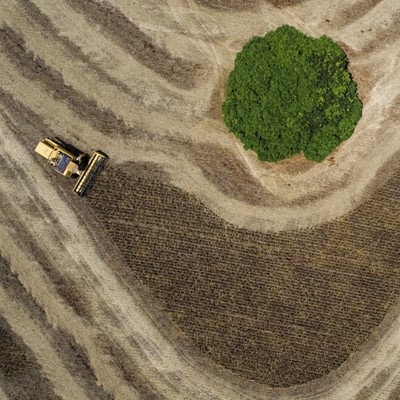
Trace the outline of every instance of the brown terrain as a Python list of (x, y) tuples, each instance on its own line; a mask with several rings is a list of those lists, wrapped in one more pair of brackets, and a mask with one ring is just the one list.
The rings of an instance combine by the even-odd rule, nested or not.
[[(0, 399), (186, 399), (190, 400), (281, 399), (400, 399), (400, 137), (397, 132), (400, 120), (400, 6), (396, 0), (284, 1), (193, 0), (99, 1), (6, 0), (0, 3), (0, 208)], [(299, 156), (274, 164), (260, 162), (225, 129), (220, 111), (224, 86), (236, 54), (252, 36), (260, 35), (287, 22), (312, 36), (329, 35), (344, 47), (365, 109), (353, 136), (320, 165)], [(57, 136), (86, 152), (101, 148), (111, 159), (83, 199), (73, 195), (71, 182), (56, 173), (33, 151), (37, 142), (47, 136)]]

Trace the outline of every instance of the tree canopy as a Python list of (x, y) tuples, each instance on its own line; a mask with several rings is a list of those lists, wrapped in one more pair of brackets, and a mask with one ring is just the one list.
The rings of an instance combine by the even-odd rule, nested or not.
[(288, 25), (284, 25), (262, 37), (253, 37), (236, 56), (234, 69), (230, 73), (226, 87), (226, 99), (222, 106), (225, 124), (244, 144), (245, 149), (251, 149), (256, 152), (260, 160), (273, 162), (287, 158), (303, 151), (306, 158), (318, 162), (323, 160), (343, 141), (351, 136), (362, 112), (362, 104), (356, 95), (357, 87), (347, 68), (348, 62), (346, 55), (340, 46), (327, 36), (314, 39)]

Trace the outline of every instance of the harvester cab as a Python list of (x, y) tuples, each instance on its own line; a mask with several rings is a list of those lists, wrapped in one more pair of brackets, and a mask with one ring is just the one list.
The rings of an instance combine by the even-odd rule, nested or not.
[(95, 151), (89, 160), (88, 155), (66, 144), (58, 138), (46, 138), (38, 143), (35, 151), (46, 159), (54, 167), (56, 171), (67, 177), (79, 177), (74, 188), (74, 192), (81, 196), (84, 194), (94, 177), (105, 164), (108, 158), (107, 155), (99, 151)]

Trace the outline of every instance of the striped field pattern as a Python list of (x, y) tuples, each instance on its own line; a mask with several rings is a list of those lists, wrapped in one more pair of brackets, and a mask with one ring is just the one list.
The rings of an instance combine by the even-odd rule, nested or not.
[[(0, 377), (0, 399), (230, 399), (400, 399), (400, 183), (398, 126), (400, 121), (400, 7), (397, 0), (253, 0), (245, 2), (234, 0), (59, 0), (5, 0), (0, 3)], [(298, 157), (275, 164), (261, 164), (251, 152), (246, 152), (223, 125), (220, 109), (225, 83), (236, 54), (249, 39), (288, 22), (312, 36), (329, 35), (344, 47), (365, 110), (353, 136), (320, 165)], [(86, 152), (101, 148), (111, 159), (84, 199), (72, 194), (73, 183), (56, 174), (33, 150), (37, 142), (47, 136), (56, 136)]]

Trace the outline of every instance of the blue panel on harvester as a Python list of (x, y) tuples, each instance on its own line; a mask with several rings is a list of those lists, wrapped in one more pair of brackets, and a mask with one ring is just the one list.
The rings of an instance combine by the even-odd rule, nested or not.
[(64, 172), (68, 165), (71, 159), (67, 155), (63, 154), (58, 163), (56, 167), (55, 167), (59, 172), (64, 173)]

